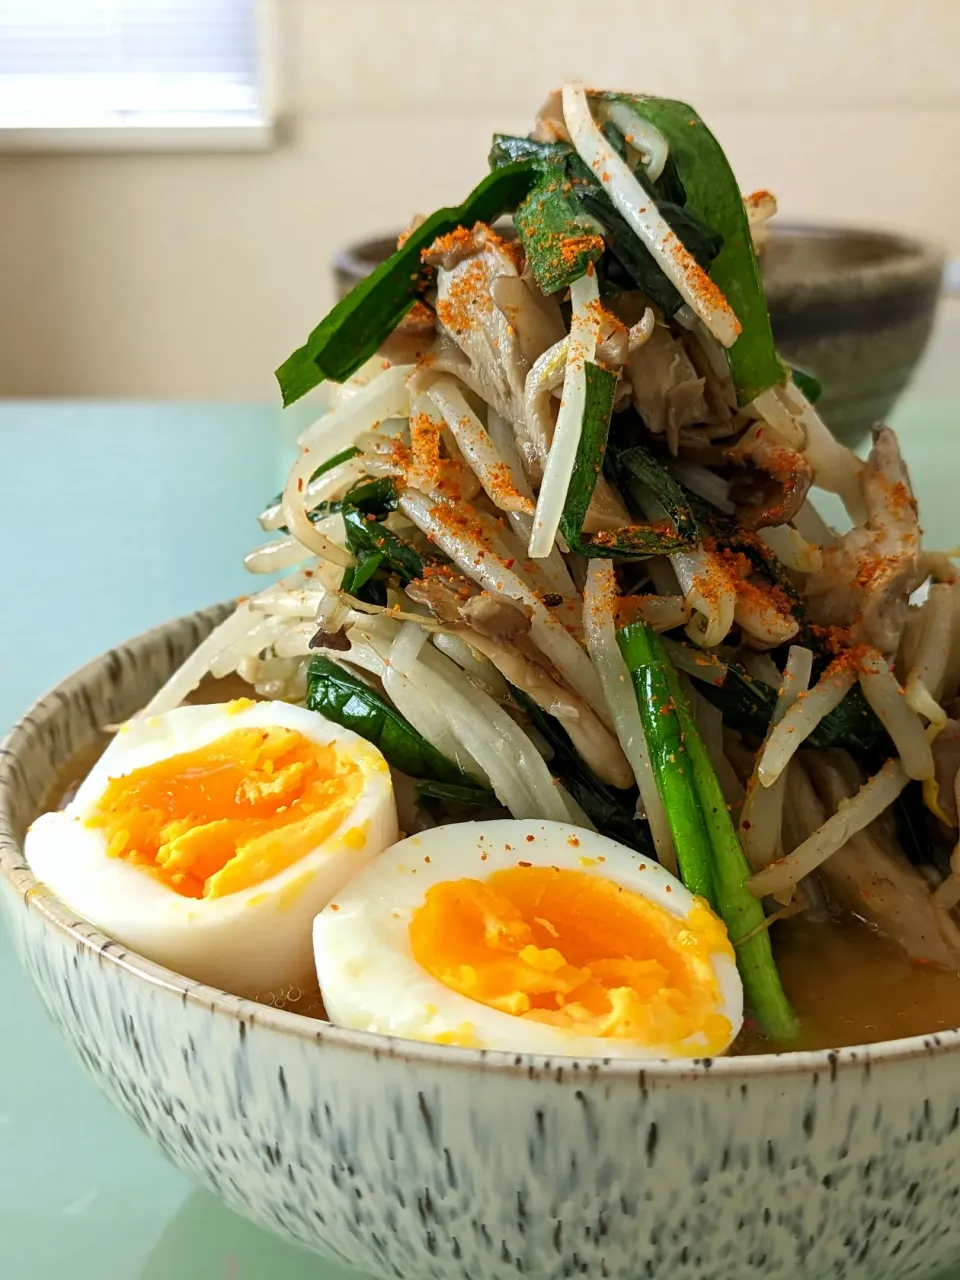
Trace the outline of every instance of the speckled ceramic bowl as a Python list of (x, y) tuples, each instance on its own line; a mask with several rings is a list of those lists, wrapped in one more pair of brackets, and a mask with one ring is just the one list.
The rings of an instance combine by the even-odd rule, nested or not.
[(0, 746), (0, 894), (14, 943), (49, 1012), (104, 1091), (184, 1170), (253, 1221), (373, 1277), (407, 1280), (559, 1280), (563, 1277), (741, 1280), (747, 1275), (790, 1280), (935, 1278), (960, 1257), (960, 1032), (854, 1049), (755, 1058), (642, 1063), (560, 1060), (422, 1045), (344, 1030), (207, 989), (129, 953), (72, 916), (33, 879), (24, 861), (21, 841), (59, 770), (102, 726), (132, 714), (225, 612), (214, 609), (165, 625), (101, 657), (42, 699)]
[[(857, 228), (775, 221), (761, 259), (769, 308), (777, 345), (788, 360), (816, 374), (824, 386), (819, 409), (835, 434), (853, 446), (865, 440), (873, 423), (885, 419), (910, 378), (929, 340), (943, 269), (943, 254), (935, 247), (903, 235)], [(338, 296), (342, 296), (395, 249), (396, 236), (363, 241), (336, 254), (332, 265)]]

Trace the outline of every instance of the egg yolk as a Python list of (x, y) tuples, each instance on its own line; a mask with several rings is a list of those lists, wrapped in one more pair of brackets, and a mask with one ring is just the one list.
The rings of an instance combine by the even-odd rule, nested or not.
[(329, 837), (356, 803), (364, 781), (359, 765), (343, 757), (332, 744), (321, 745), (290, 729), (279, 727), (253, 727), (237, 729), (195, 750), (171, 756), (110, 781), (86, 822), (105, 833), (109, 853), (144, 870), (184, 897), (217, 898), (254, 886), (288, 868)]
[(519, 866), (496, 872), (484, 881), (470, 878), (433, 884), (409, 923), (410, 944), (417, 963), (450, 989), (507, 1014), (560, 1027), (582, 1036), (626, 1038), (647, 1045), (673, 1045), (699, 1031), (698, 1046), (706, 1054), (719, 1052), (730, 1042), (730, 1021), (718, 1011), (721, 998), (710, 953), (733, 953), (723, 925), (703, 901), (697, 899), (685, 919), (678, 919), (658, 905), (608, 879), (583, 872), (552, 867)]

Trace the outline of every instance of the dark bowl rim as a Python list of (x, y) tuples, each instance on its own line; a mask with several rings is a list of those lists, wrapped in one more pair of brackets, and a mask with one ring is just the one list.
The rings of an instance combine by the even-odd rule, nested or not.
[(38, 699), (0, 741), (0, 874), (6, 894), (20, 900), (6, 904), (9, 910), (29, 910), (75, 945), (89, 959), (107, 963), (184, 1003), (246, 1024), (343, 1050), (351, 1050), (377, 1060), (387, 1058), (441, 1070), (453, 1069), (573, 1083), (599, 1078), (632, 1082), (643, 1090), (657, 1082), (668, 1084), (702, 1081), (747, 1081), (762, 1076), (828, 1076), (833, 1080), (841, 1069), (857, 1069), (868, 1073), (872, 1067), (949, 1054), (960, 1054), (960, 1029), (857, 1046), (733, 1057), (690, 1059), (640, 1059), (572, 1058), (436, 1045), (345, 1028), (253, 1002), (191, 980), (124, 948), (70, 911), (32, 876), (16, 833), (6, 795), (19, 784), (20, 750), (32, 736), (34, 723), (62, 716), (71, 694), (86, 690), (91, 678), (145, 648), (160, 648), (186, 627), (210, 629), (228, 614), (231, 604), (221, 604), (160, 624), (84, 664)]
[[(876, 260), (813, 275), (807, 280), (797, 279), (780, 288), (773, 282), (763, 281), (770, 311), (792, 311), (829, 301), (840, 307), (873, 301), (886, 295), (913, 291), (932, 301), (941, 288), (947, 253), (942, 247), (921, 237), (887, 228), (812, 220), (786, 220), (773, 223), (770, 228), (772, 239), (801, 235), (811, 240), (850, 238), (878, 242), (889, 252)], [(837, 295), (840, 288), (854, 280), (857, 284), (857, 295), (852, 298)]]

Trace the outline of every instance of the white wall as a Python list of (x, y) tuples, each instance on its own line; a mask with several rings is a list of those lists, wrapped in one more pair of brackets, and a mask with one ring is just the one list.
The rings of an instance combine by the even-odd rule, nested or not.
[(277, 148), (263, 155), (0, 155), (0, 394), (23, 396), (127, 396), (238, 399), (273, 399), (272, 368), (300, 343), (331, 301), (330, 255), (349, 240), (404, 225), (411, 214), (460, 199), (482, 173), (492, 130), (525, 131), (545, 92), (566, 77), (688, 98), (700, 109), (726, 146), (744, 189), (773, 188), (786, 215), (899, 227), (929, 236), (960, 253), (960, 3), (954, 0), (625, 0), (601, 5), (581, 0), (280, 0), (287, 120)]

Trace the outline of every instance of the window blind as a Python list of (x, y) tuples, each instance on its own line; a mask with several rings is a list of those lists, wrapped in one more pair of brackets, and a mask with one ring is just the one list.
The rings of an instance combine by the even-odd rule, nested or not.
[(209, 127), (264, 124), (265, 116), (261, 39), (262, 0), (1, 0), (0, 5), (0, 130), (68, 130)]

